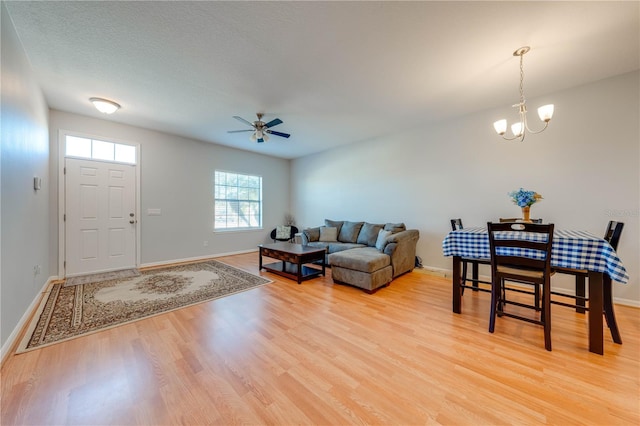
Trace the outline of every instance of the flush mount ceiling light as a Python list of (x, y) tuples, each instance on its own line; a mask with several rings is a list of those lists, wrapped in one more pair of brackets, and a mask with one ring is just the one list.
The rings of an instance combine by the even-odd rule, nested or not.
[(97, 110), (103, 113), (108, 114), (112, 114), (120, 108), (120, 105), (112, 101), (101, 98), (93, 97), (88, 99), (93, 103)]
[(554, 110), (554, 104), (545, 105), (537, 109), (539, 117), (544, 123), (544, 127), (540, 130), (534, 131), (529, 128), (527, 117), (527, 112), (523, 89), (524, 70), (523, 69), (523, 56), (530, 50), (530, 46), (525, 46), (516, 50), (512, 56), (520, 56), (520, 102), (512, 106), (519, 109), (519, 121), (511, 125), (511, 130), (514, 136), (510, 138), (504, 136), (506, 132), (507, 124), (507, 119), (502, 119), (494, 122), (494, 127), (497, 133), (502, 136), (505, 140), (513, 140), (518, 139), (523, 142), (527, 131), (533, 134), (540, 133), (546, 129), (552, 117)]

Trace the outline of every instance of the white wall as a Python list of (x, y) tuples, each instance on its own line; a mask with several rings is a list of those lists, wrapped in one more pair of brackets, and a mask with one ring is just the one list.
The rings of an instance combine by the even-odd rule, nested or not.
[[(1, 176), (0, 209), (1, 213), (0, 282), (0, 300), (1, 314), (0, 341), (5, 354), (5, 344), (15, 331), (29, 307), (37, 297), (50, 275), (49, 264), (49, 233), (48, 220), (49, 210), (48, 197), (50, 186), (48, 179), (48, 108), (41, 91), (33, 79), (30, 66), (24, 54), (12, 23), (5, 8), (5, 3), (0, 3), (1, 25), (1, 161), (0, 172)], [(34, 176), (42, 177), (42, 189), (34, 192), (33, 183)], [(36, 264), (40, 269), (39, 274), (34, 271)]]
[[(536, 107), (548, 103), (555, 103), (556, 112), (549, 128), (541, 134), (528, 136), (524, 142), (506, 142), (495, 134), (491, 123), (505, 116), (515, 121), (509, 104), (500, 109), (480, 112), (441, 123), (427, 125), (387, 137), (294, 160), (291, 173), (293, 210), (303, 227), (318, 226), (326, 219), (365, 220), (371, 222), (403, 221), (410, 227), (419, 229), (421, 234), (417, 250), (426, 266), (451, 270), (451, 259), (442, 255), (441, 242), (450, 229), (449, 218), (461, 217), (465, 226), (479, 226), (502, 217), (519, 217), (521, 210), (510, 202), (507, 193), (520, 187), (540, 192), (545, 199), (532, 207), (532, 217), (540, 217), (565, 229), (583, 229), (602, 236), (609, 220), (624, 221), (625, 226), (618, 251), (630, 275), (629, 285), (614, 283), (614, 295), (618, 301), (640, 305), (640, 190), (639, 71), (527, 101), (536, 126), (537, 120)], [(564, 276), (555, 276), (552, 285), (570, 288), (571, 278)]]
[[(81, 133), (100, 138), (140, 144), (141, 204), (141, 215), (138, 222), (141, 227), (141, 264), (152, 264), (256, 249), (259, 243), (271, 242), (269, 234), (273, 228), (283, 223), (285, 214), (289, 212), (289, 187), (290, 161), (239, 150), (94, 118), (53, 110), (50, 115), (51, 169), (57, 173), (59, 149), (58, 133), (60, 129)], [(213, 233), (213, 174), (216, 169), (263, 176), (263, 230)], [(52, 235), (57, 245), (58, 231), (58, 197), (52, 201)], [(161, 216), (148, 216), (148, 208), (161, 209)], [(57, 260), (58, 246), (51, 248)], [(56, 175), (55, 180), (54, 191), (58, 191)], [(204, 246), (204, 241), (208, 241), (208, 246)]]

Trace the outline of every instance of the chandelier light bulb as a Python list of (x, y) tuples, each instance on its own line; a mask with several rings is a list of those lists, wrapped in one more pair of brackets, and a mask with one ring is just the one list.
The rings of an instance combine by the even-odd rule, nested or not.
[(496, 132), (500, 135), (504, 135), (506, 131), (507, 127), (507, 121), (506, 119), (502, 119), (495, 122), (494, 123), (494, 128)]
[(549, 122), (551, 119), (553, 115), (554, 110), (554, 106), (553, 104), (550, 104), (542, 106), (538, 109), (538, 114), (541, 120), (545, 122)]
[(517, 122), (513, 124), (512, 124), (511, 128), (512, 132), (515, 137), (520, 137), (523, 133), (523, 123), (521, 122)]

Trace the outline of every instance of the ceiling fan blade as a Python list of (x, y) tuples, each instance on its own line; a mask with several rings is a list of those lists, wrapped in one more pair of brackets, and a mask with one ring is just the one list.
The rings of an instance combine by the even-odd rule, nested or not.
[(278, 131), (266, 130), (266, 133), (272, 134), (278, 136), (286, 138), (289, 138), (290, 136), (290, 134), (279, 132)]
[(269, 128), (283, 123), (283, 121), (278, 118), (276, 118), (265, 124), (265, 128)]
[(254, 124), (238, 116), (233, 116), (233, 118), (237, 119), (237, 120), (242, 122), (252, 127), (254, 127)]
[(246, 132), (250, 132), (255, 130), (253, 129), (247, 129), (245, 130), (241, 130), (227, 131), (227, 133), (231, 133)]

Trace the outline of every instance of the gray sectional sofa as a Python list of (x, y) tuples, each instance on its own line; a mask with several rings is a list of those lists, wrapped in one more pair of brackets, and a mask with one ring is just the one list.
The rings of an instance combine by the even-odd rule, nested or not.
[(345, 283), (361, 288), (370, 293), (388, 284), (396, 277), (412, 270), (415, 265), (416, 247), (419, 236), (419, 231), (415, 229), (407, 230), (404, 223), (397, 223), (375, 224), (365, 222), (337, 221), (325, 219), (325, 226), (304, 229), (300, 236), (303, 245), (325, 248), (327, 252), (326, 257), (326, 262), (332, 269), (332, 277), (335, 282)]

